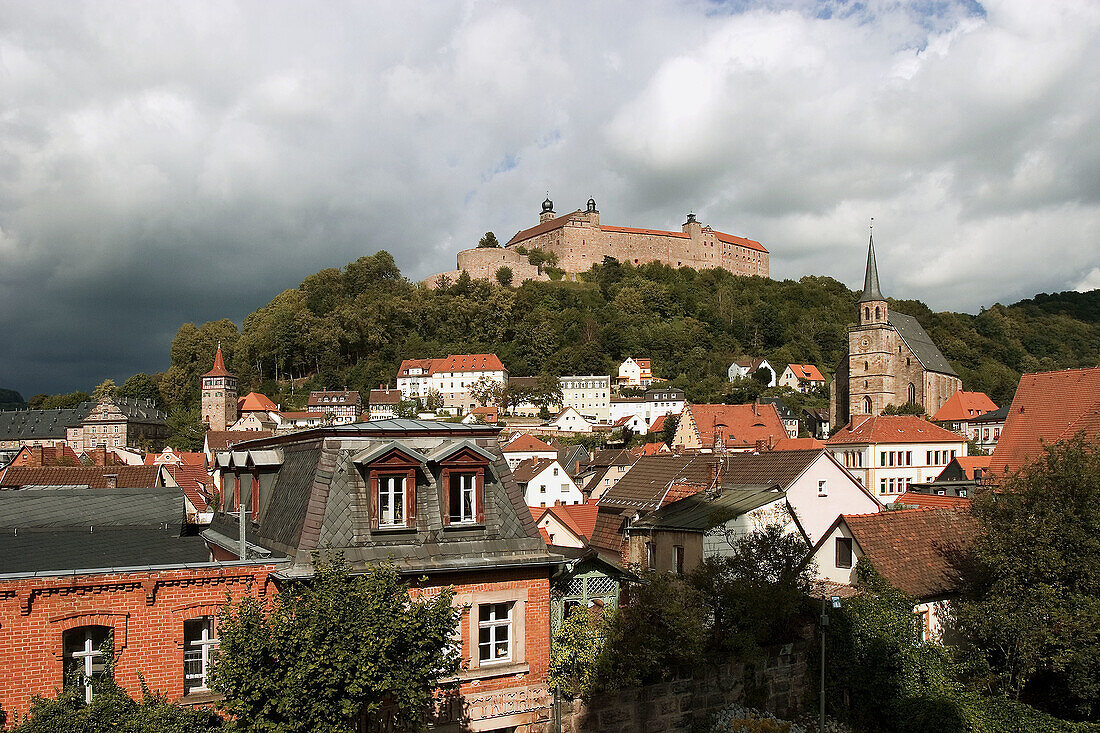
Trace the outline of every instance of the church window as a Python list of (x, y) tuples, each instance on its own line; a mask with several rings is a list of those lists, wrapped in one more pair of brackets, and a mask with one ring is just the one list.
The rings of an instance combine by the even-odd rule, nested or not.
[(872, 405), (872, 401), (870, 397), (864, 397), (864, 405), (865, 413), (869, 415), (872, 414), (873, 407)]
[(869, 322), (870, 318), (870, 311), (868, 307), (864, 307), (864, 320)]
[(908, 386), (908, 403), (916, 403), (916, 392), (915, 385), (911, 382)]
[(868, 371), (869, 369), (869, 362), (867, 361), (865, 361), (864, 367), (865, 371)]
[(875, 311), (875, 317), (876, 321), (881, 319), (881, 313), (880, 308), (876, 306)]
[(911, 357), (907, 357), (906, 360), (906, 364), (907, 366), (911, 366)]

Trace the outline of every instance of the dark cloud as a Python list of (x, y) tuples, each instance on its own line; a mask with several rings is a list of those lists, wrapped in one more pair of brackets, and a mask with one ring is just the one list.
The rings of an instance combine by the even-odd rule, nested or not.
[(534, 221), (546, 190), (564, 212), (594, 196), (608, 223), (677, 228), (689, 209), (715, 227), (759, 239), (769, 246), (776, 278), (821, 272), (854, 284), (861, 278), (867, 219), (874, 215), (884, 284), (893, 296), (922, 298), (933, 307), (976, 310), (980, 305), (1100, 282), (1100, 140), (1100, 12), (1094, 3), (974, 2), (737, 2), (728, 3), (424, 4), (378, 3), (0, 3), (0, 307), (5, 325), (0, 384), (27, 392), (89, 388), (103, 379), (167, 367), (167, 347), (180, 322), (244, 316), (308, 274), (386, 248), (413, 279), (454, 267), (454, 255), (491, 228), (503, 239)]

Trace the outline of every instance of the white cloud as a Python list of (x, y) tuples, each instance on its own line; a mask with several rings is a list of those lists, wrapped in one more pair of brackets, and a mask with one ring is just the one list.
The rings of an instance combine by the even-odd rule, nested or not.
[(594, 196), (607, 223), (677, 228), (690, 208), (715, 227), (759, 239), (771, 249), (775, 277), (827, 273), (854, 285), (862, 276), (867, 219), (874, 215), (883, 281), (890, 294), (956, 310), (1094, 283), (1100, 268), (1100, 137), (1100, 7), (1091, 2), (1035, 3), (1028, 0), (911, 4), (893, 2), (619, 3), (308, 4), (228, 3), (25, 3), (0, 1), (0, 306), (26, 347), (0, 357), (0, 376), (27, 390), (70, 388), (165, 365), (167, 341), (180, 321), (243, 315), (309, 273), (385, 247), (414, 279), (454, 266), (454, 254), (490, 228), (503, 238), (534, 222), (547, 189), (563, 212)]

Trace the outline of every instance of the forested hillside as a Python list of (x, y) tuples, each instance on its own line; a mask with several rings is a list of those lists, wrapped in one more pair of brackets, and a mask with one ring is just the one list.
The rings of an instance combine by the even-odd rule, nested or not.
[[(230, 320), (181, 327), (171, 347), (172, 368), (160, 380), (169, 409), (184, 407), (197, 399), (197, 376), (209, 368), (215, 344), (220, 338), (230, 367), (242, 378), (242, 391), (250, 386), (293, 404), (311, 387), (342, 386), (363, 390), (393, 381), (401, 358), (445, 356), (450, 353), (496, 352), (514, 375), (612, 373), (627, 355), (652, 357), (654, 373), (685, 389), (691, 401), (722, 400), (727, 389), (726, 367), (739, 354), (765, 355), (778, 370), (791, 361), (816, 363), (829, 377), (846, 349), (846, 328), (854, 318), (854, 293), (835, 279), (812, 276), (786, 281), (734, 276), (722, 270), (696, 271), (653, 264), (639, 267), (611, 263), (595, 267), (579, 282), (527, 282), (515, 288), (462, 278), (444, 286), (424, 287), (405, 280), (387, 252), (382, 251), (338, 269), (327, 269), (305, 278), (298, 288), (286, 291), (246, 318), (240, 332)], [(966, 389), (985, 391), (1000, 404), (1010, 400), (1021, 372), (1096, 365), (1100, 359), (1100, 291), (1045, 295), (1011, 306), (996, 305), (977, 315), (932, 311), (920, 301), (892, 301), (891, 306), (918, 318), (960, 374)], [(286, 394), (295, 378), (295, 395)]]

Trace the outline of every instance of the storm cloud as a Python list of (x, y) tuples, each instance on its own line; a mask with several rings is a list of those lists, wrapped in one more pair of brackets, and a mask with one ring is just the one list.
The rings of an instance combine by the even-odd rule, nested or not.
[(773, 278), (827, 274), (853, 285), (861, 281), (868, 220), (873, 216), (884, 290), (893, 297), (924, 299), (932, 308), (969, 310), (1041, 292), (1100, 286), (1100, 7), (1094, 2), (951, 2), (513, 3), (0, 2), (0, 384), (23, 392), (64, 391), (167, 367), (169, 342), (181, 322), (242, 317), (316, 270), (386, 248), (411, 279), (454, 267), (455, 254), (490, 229), (503, 239), (534, 222), (547, 191), (562, 213), (595, 196), (605, 223), (678, 229), (689, 209), (715, 228), (758, 239), (770, 249)]

